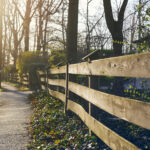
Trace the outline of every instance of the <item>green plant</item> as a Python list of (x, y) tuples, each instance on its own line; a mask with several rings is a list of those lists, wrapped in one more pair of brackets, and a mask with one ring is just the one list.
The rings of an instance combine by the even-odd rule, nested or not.
[(44, 150), (42, 149), (51, 150), (56, 150), (60, 149), (64, 150), (66, 149), (70, 150), (75, 149), (95, 149), (93, 150), (100, 149), (97, 143), (97, 139), (95, 136), (91, 136), (91, 138), (88, 134), (88, 129), (77, 116), (74, 115), (70, 116), (66, 116), (63, 112), (63, 104), (61, 101), (54, 99), (45, 93), (43, 92), (39, 92), (37, 93), (33, 93), (30, 97), (31, 100), (34, 107), (34, 113), (31, 121), (32, 129), (31, 127), (30, 132), (31, 134), (33, 139), (31, 144), (27, 147), (32, 150), (37, 149), (39, 149)]
[(38, 51), (34, 52), (29, 51), (31, 52), (26, 52), (22, 53), (22, 54), (17, 60), (16, 69), (17, 67), (18, 72), (22, 78), (23, 73), (24, 74), (29, 73), (29, 84), (30, 88), (34, 90), (40, 88), (40, 85), (36, 71), (38, 69), (43, 68), (41, 69), (45, 68), (45, 67), (48, 63), (48, 55), (46, 54), (43, 55), (43, 52)]
[(16, 66), (12, 65), (8, 65), (8, 66), (3, 67), (2, 74), (2, 79), (4, 80), (8, 80), (9, 76), (9, 75), (14, 76), (15, 76), (16, 72), (17, 74)]
[(48, 61), (50, 65), (50, 67), (54, 67), (60, 63), (62, 64), (60, 65), (65, 65), (66, 61), (66, 53), (63, 51), (52, 51)]
[(47, 55), (43, 55), (43, 53), (39, 51), (32, 51), (34, 52), (28, 51), (30, 52), (26, 52), (22, 53), (22, 54), (17, 60), (17, 62), (16, 67), (19, 73), (20, 74), (27, 73), (31, 71), (36, 68), (41, 68), (48, 63), (48, 59)]
[(126, 96), (134, 99), (141, 100), (146, 102), (150, 102), (150, 89), (142, 90), (144, 89), (138, 89), (134, 88), (131, 84), (129, 89), (125, 89), (124, 92)]
[(0, 92), (3, 92), (3, 90), (4, 89), (0, 88)]

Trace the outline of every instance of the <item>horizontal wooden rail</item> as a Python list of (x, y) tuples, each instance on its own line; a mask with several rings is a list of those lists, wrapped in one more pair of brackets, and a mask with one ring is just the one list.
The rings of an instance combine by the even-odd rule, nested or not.
[[(112, 95), (91, 89), (87, 87), (77, 84), (78, 83), (69, 82), (69, 90), (80, 96), (96, 106), (111, 114), (116, 116), (120, 118), (135, 124), (147, 129), (150, 129), (150, 103), (140, 101), (132, 99), (125, 98), (117, 96)], [(48, 79), (48, 83), (51, 85), (60, 86), (65, 87), (65, 80), (59, 79)]]
[[(72, 74), (92, 75), (113, 76), (128, 77), (146, 78), (150, 78), (150, 53), (148, 52), (149, 53), (136, 54), (124, 56), (108, 58), (106, 59), (101, 59), (93, 61), (90, 63), (86, 62), (75, 64), (70, 65), (69, 68), (69, 73)], [(50, 69), (50, 74), (60, 74), (65, 73), (66, 69), (66, 68), (64, 65), (63, 67), (52, 69)]]
[[(85, 99), (91, 104), (91, 103), (103, 110), (109, 113), (127, 121), (147, 129), (150, 129), (150, 103), (132, 99), (130, 99), (113, 95), (98, 91), (84, 86), (73, 82), (67, 82), (69, 86), (69, 91), (70, 91)], [(150, 53), (144, 53), (142, 54), (137, 54), (110, 58), (97, 60), (90, 62), (86, 62), (75, 64), (69, 65), (69, 74), (91, 75), (104, 76), (128, 77), (145, 78), (150, 78)], [(114, 150), (123, 150), (127, 149), (134, 150), (139, 150), (136, 146), (117, 134), (113, 131), (98, 121), (85, 111), (83, 107), (76, 103), (69, 100), (68, 103), (67, 108), (77, 114), (89, 128), (91, 130), (105, 143)], [(66, 88), (66, 81), (62, 79), (48, 79), (48, 84), (56, 86), (60, 86)], [(65, 95), (59, 92), (54, 91), (49, 89), (50, 95), (61, 100), (65, 103)], [(50, 74), (66, 74), (66, 66), (62, 66), (62, 67), (49, 70)], [(45, 90), (46, 83), (44, 86), (44, 84), (47, 80), (48, 76), (44, 76), (45, 72), (39, 72), (42, 83), (42, 88)]]
[[(120, 136), (116, 133), (107, 127), (105, 126), (101, 123), (91, 116), (85, 111), (83, 107), (76, 103), (70, 100), (68, 102), (68, 109), (72, 111), (79, 116), (82, 120), (88, 127), (89, 128), (106, 144), (111, 148), (114, 150), (140, 150), (136, 146)], [(65, 95), (61, 93), (55, 91), (49, 90), (50, 95), (63, 101), (64, 103), (65, 101)]]
[(43, 75), (45, 75), (45, 71), (40, 71), (39, 69), (38, 73), (40, 76)]
[(66, 84), (65, 86), (65, 80), (61, 79), (48, 79), (48, 84), (58, 86), (60, 86), (65, 88)]
[(43, 83), (45, 80), (45, 79), (46, 78), (42, 77), (40, 78)]

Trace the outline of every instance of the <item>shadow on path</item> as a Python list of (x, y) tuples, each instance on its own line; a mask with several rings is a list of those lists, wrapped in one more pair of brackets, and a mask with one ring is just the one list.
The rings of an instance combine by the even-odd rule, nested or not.
[(26, 145), (28, 145), (30, 138), (29, 140), (28, 132), (27, 128), (29, 128), (29, 125), (30, 117), (32, 113), (32, 109), (30, 103), (30, 102), (27, 98), (30, 93), (33, 93), (30, 91), (23, 92), (17, 91), (18, 90), (14, 87), (3, 83), (2, 86), (4, 90), (4, 92), (1, 92), (0, 95), (0, 104), (0, 150), (24, 150), (26, 149)]

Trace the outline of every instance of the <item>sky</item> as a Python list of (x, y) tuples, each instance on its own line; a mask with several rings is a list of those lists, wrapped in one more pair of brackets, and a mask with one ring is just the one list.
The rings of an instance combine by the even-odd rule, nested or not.
[[(93, 21), (98, 20), (101, 16), (104, 11), (103, 6), (103, 0), (92, 0), (92, 1), (89, 6), (89, 19)], [(78, 27), (79, 31), (80, 32), (84, 30), (85, 30), (86, 26), (85, 28), (86, 18), (85, 20), (86, 14), (86, 10), (87, 0), (79, 0), (79, 23)], [(134, 11), (134, 7), (135, 7), (137, 3), (138, 5), (138, 0), (129, 0), (128, 3), (126, 10), (126, 16)], [(122, 4), (123, 0), (111, 0), (112, 6), (113, 11), (116, 11), (117, 9), (117, 4), (118, 6), (118, 7)], [(105, 21), (104, 19), (104, 23), (105, 25)], [(95, 17), (95, 20), (94, 19)]]
[[(104, 10), (103, 9), (103, 0), (92, 0), (89, 6), (89, 19), (93, 21), (94, 24), (98, 19), (99, 19), (102, 14)], [(85, 17), (86, 19), (86, 8), (87, 0), (79, 0), (79, 26), (78, 24), (79, 33), (81, 33), (86, 30), (86, 26), (85, 25), (86, 21)], [(129, 0), (128, 6), (127, 9), (128, 11), (132, 11), (133, 5), (136, 2), (134, 1), (139, 1), (137, 0)], [(122, 0), (111, 0), (112, 2), (112, 6), (114, 11), (116, 9), (116, 5), (121, 3), (122, 2), (124, 1)], [(103, 25), (105, 27), (106, 27), (105, 23), (105, 19)], [(35, 26), (31, 26), (31, 28), (33, 27)]]

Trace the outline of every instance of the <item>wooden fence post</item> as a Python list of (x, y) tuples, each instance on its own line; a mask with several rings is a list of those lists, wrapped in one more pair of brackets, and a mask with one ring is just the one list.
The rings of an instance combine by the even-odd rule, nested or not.
[(27, 86), (29, 89), (30, 85), (30, 83), (29, 80), (30, 82), (29, 77), (29, 73), (27, 73)]
[(46, 83), (45, 88), (46, 86), (46, 92), (48, 93), (49, 92), (48, 89), (48, 69), (46, 69), (46, 80), (45, 78)]
[(65, 95), (65, 99), (64, 112), (66, 115), (68, 101), (68, 95), (69, 97), (68, 89), (69, 75), (69, 63), (67, 61), (66, 68), (66, 82)]
[[(88, 79), (88, 87), (91, 88), (91, 76), (89, 74)], [(89, 115), (91, 115), (91, 103), (89, 101)], [(89, 136), (91, 136), (91, 130), (89, 128)]]
[[(57, 86), (57, 92), (59, 92), (59, 86)], [(59, 75), (57, 75), (57, 79), (59, 80)]]

